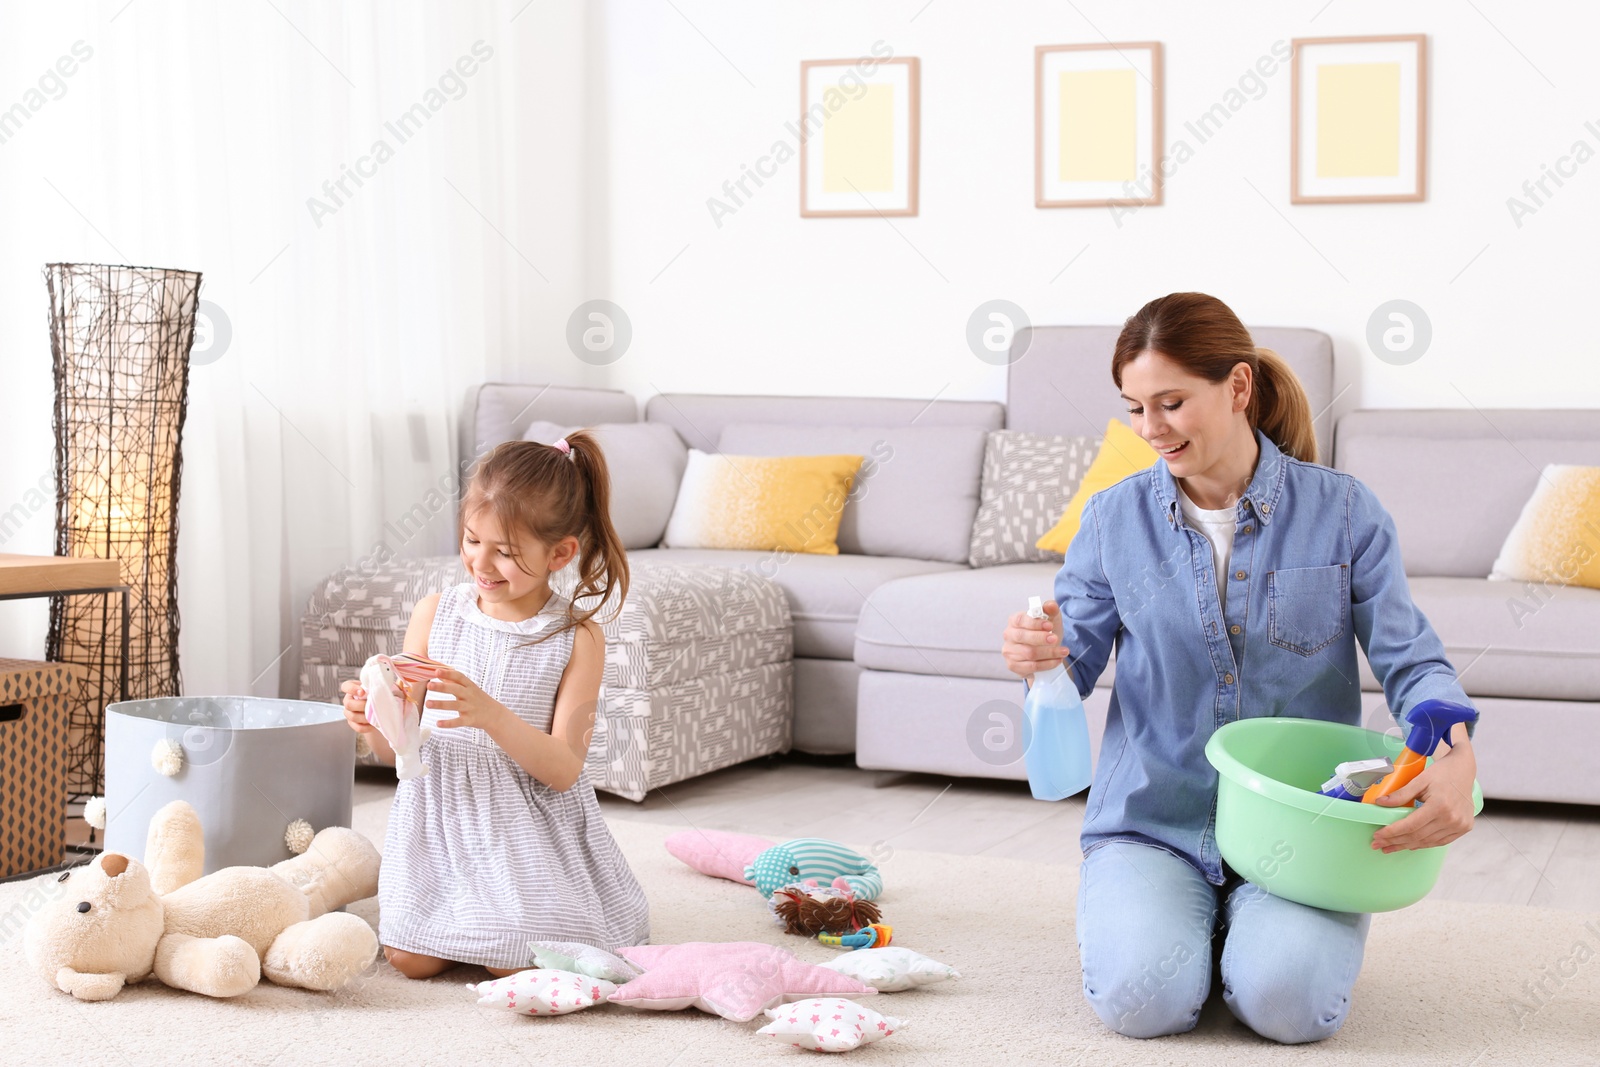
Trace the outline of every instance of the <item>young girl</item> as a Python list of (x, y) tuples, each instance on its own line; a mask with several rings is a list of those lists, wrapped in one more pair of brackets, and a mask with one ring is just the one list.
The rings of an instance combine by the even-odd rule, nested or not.
[[(1217, 775), (1203, 754), (1215, 729), (1238, 718), (1281, 715), (1359, 724), (1362, 704), (1355, 642), (1360, 642), (1396, 719), (1423, 698), (1468, 702), (1438, 637), (1410, 599), (1394, 524), (1368, 488), (1347, 474), (1318, 465), (1310, 406), (1292, 370), (1272, 352), (1255, 348), (1249, 332), (1223, 303), (1200, 293), (1177, 293), (1152, 301), (1128, 319), (1115, 346), (1111, 369), (1135, 430), (1157, 450), (1161, 461), (1091, 498), (1058, 575), (1044, 621), (1013, 614), (1003, 636), (1007, 666), (1022, 678), (1066, 660), (1081, 694), (1087, 697), (1116, 645), (1116, 671), (1099, 762), (1086, 806), (1077, 923), (1085, 996), (1105, 1025), (1127, 1036), (1150, 1037), (1191, 1030), (1211, 987), (1213, 934), (1225, 930), (1220, 967), (1224, 1001), (1236, 1017), (1263, 1036), (1285, 1043), (1319, 1040), (1338, 1031), (1346, 1018), (1370, 917), (1315, 909), (1269, 895), (1225, 868), (1214, 839)], [(1457, 725), (1449, 747), (1413, 783), (1378, 803), (1421, 807), (1373, 835), (1372, 847), (1386, 852), (1445, 844), (1471, 829), (1475, 758), (1464, 727)]]
[[(434, 728), (421, 753), (428, 773), (398, 784), (390, 816), (379, 881), (380, 939), (389, 962), (408, 978), (429, 978), (458, 963), (480, 964), (499, 977), (530, 965), (530, 940), (575, 941), (610, 949), (647, 942), (649, 905), (606, 827), (584, 768), (604, 667), (604, 637), (593, 616), (614, 593), (619, 606), (626, 597), (629, 565), (609, 517), (609, 474), (594, 435), (580, 430), (552, 445), (510, 441), (492, 450), (478, 465), (461, 502), (460, 555), (471, 580), (418, 602), (403, 647), (452, 666), (428, 682), (423, 723)], [(394, 754), (364, 719), (366, 694), (354, 680), (343, 683), (348, 722), (391, 762)], [(551, 590), (548, 577), (576, 559), (580, 572), (572, 599)], [(575, 611), (573, 599), (593, 601), (592, 610)]]

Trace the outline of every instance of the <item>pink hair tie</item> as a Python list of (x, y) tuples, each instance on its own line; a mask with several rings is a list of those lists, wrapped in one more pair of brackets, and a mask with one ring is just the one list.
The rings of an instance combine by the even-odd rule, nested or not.
[(570, 456), (571, 454), (570, 446), (564, 437), (553, 443), (553, 447)]

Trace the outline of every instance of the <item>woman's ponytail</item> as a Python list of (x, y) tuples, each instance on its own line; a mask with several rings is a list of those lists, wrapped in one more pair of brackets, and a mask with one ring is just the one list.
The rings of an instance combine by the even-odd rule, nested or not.
[(1248, 417), (1252, 426), (1258, 428), (1286, 454), (1305, 462), (1318, 463), (1318, 448), (1309, 400), (1298, 378), (1281, 356), (1269, 349), (1257, 347), (1253, 394)]

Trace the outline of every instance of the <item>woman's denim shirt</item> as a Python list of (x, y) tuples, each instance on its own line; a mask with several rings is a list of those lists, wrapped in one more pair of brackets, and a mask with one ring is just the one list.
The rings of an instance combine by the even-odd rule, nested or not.
[[(1185, 523), (1173, 478), (1164, 461), (1091, 497), (1054, 583), (1072, 670), (1081, 695), (1088, 695), (1116, 648), (1115, 675), (1105, 732), (1081, 835), (1084, 852), (1115, 839), (1153, 844), (1185, 857), (1215, 885), (1226, 879), (1214, 837), (1217, 774), (1203, 753), (1216, 728), (1241, 718), (1287, 716), (1357, 724), (1362, 713), (1356, 644), (1359, 639), (1396, 719), (1415, 703), (1429, 697), (1468, 702), (1436, 634), (1410, 598), (1394, 523), (1368, 487), (1346, 473), (1287, 457), (1259, 430), (1260, 456), (1238, 512), (1228, 574), (1217, 577), (1209, 541)], [(1226, 581), (1226, 610), (1219, 606), (1216, 581)]]

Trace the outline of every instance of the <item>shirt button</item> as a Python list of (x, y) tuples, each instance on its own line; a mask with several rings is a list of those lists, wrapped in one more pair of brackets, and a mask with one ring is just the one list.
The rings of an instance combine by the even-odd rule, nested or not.
[(1236, 635), (1241, 632), (1241, 627), (1236, 624), (1230, 627), (1230, 632)]
[(1225, 684), (1232, 685), (1234, 681), (1234, 677), (1231, 673), (1227, 673), (1224, 677)]
[(1235, 572), (1234, 577), (1237, 580), (1244, 580), (1246, 577), (1246, 573), (1243, 569)]
[(1252, 532), (1253, 528), (1251, 525), (1248, 524), (1243, 527), (1242, 532), (1248, 534)]
[(1263, 514), (1270, 514), (1271, 509), (1270, 505), (1262, 505), (1261, 510)]

